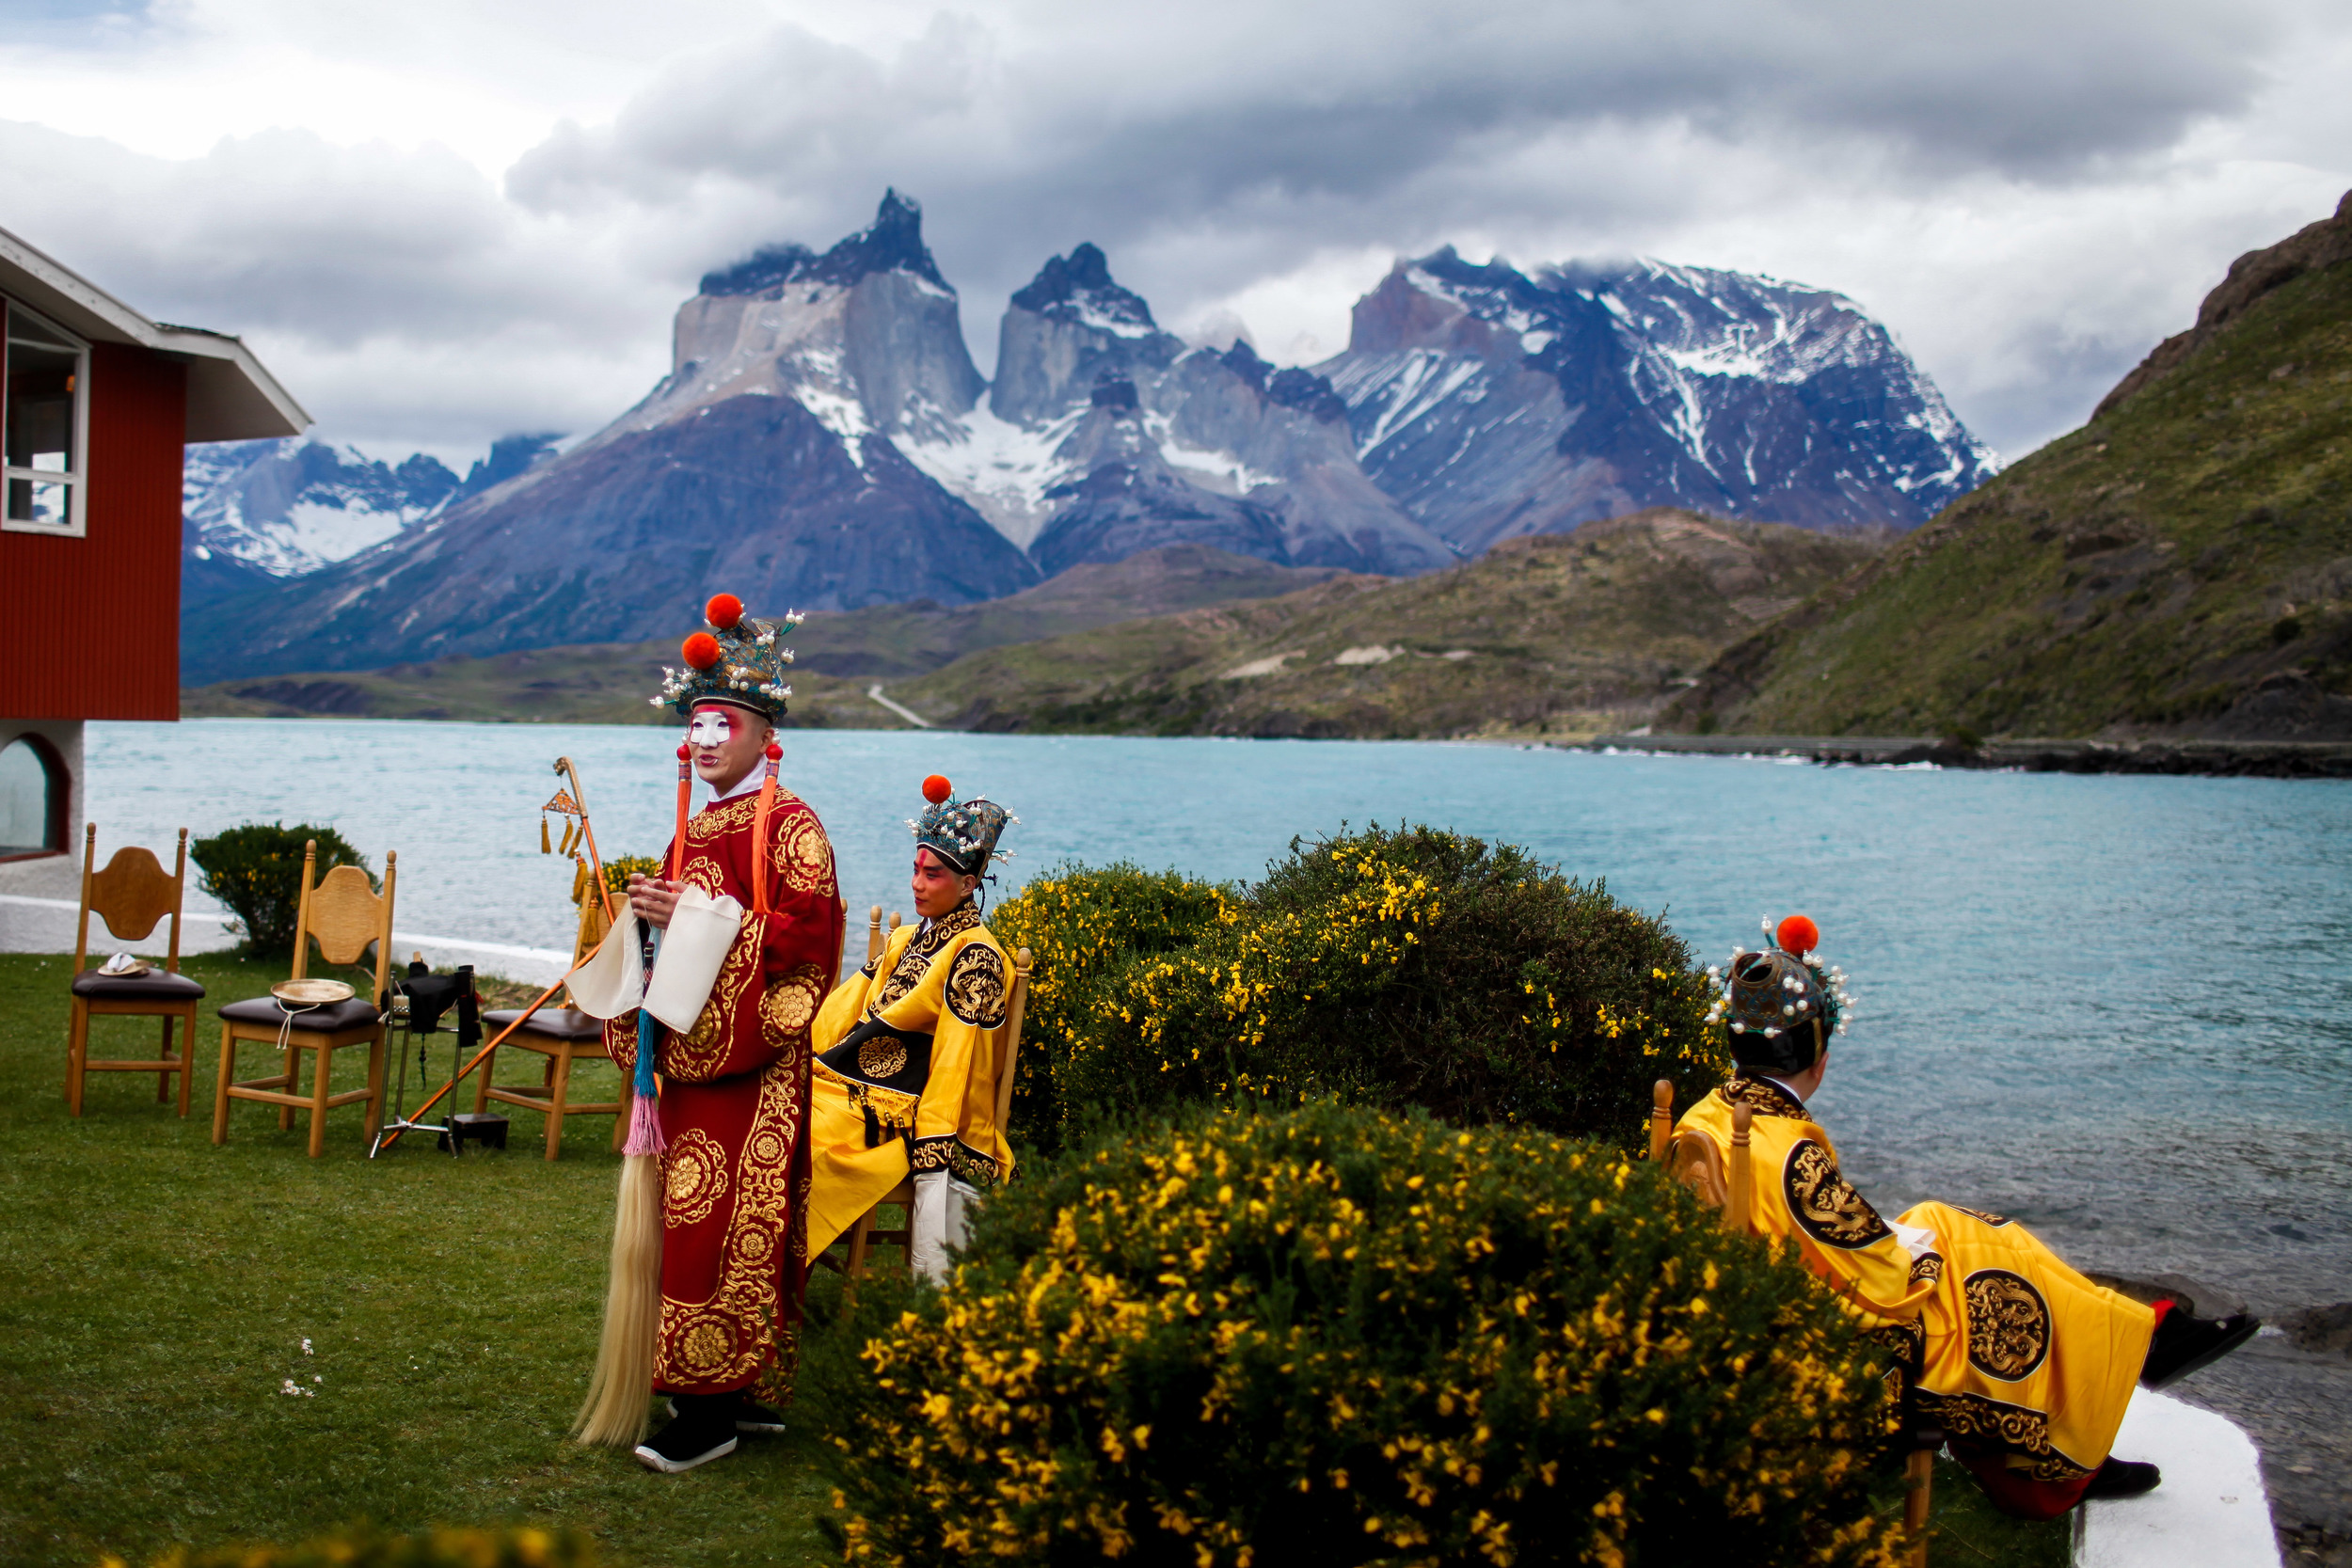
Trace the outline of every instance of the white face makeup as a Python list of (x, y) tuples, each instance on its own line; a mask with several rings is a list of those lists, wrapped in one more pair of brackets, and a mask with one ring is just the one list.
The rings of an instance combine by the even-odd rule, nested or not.
[(723, 745), (730, 736), (732, 728), (728, 715), (719, 709), (706, 708), (695, 711), (691, 718), (687, 739), (691, 745), (701, 746)]

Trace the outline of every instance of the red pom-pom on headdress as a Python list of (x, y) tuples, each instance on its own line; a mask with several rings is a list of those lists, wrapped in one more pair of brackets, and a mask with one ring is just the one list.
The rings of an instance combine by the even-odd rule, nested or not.
[(952, 793), (952, 784), (945, 775), (932, 774), (923, 781), (922, 791), (927, 800), (934, 804), (945, 802)]
[(1809, 917), (1799, 914), (1787, 917), (1778, 926), (1775, 940), (1784, 951), (1801, 957), (1818, 947), (1820, 938), (1819, 927)]
[(686, 638), (681, 646), (681, 656), (687, 664), (695, 670), (705, 670), (717, 663), (722, 656), (721, 646), (716, 638), (707, 632), (696, 632)]
[(712, 597), (707, 605), (706, 618), (709, 625), (722, 630), (735, 627), (740, 621), (745, 610), (739, 598), (730, 594), (721, 594)]

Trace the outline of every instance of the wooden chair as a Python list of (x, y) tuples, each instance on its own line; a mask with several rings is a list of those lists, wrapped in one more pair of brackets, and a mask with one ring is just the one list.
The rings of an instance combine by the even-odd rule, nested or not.
[[(543, 1059), (542, 1084), (536, 1088), (496, 1086), (494, 1082), (498, 1052), (492, 1052), (481, 1062), (474, 1113), (483, 1114), (492, 1101), (537, 1112), (546, 1117), (545, 1159), (558, 1160), (565, 1118), (572, 1116), (609, 1115), (614, 1117), (610, 1148), (617, 1153), (624, 1144), (634, 1098), (631, 1074), (621, 1072), (618, 1100), (574, 1102), (569, 1099), (572, 1069), (576, 1060), (612, 1060), (605, 1043), (604, 1023), (570, 1006), (541, 1009), (505, 1039), (505, 1045), (534, 1053)], [(574, 952), (575, 965), (604, 938), (612, 919), (611, 906), (602, 887), (591, 885), (583, 890)], [(520, 1017), (523, 1009), (492, 1009), (482, 1018), (485, 1029), (494, 1039)]]
[[(96, 825), (87, 826), (85, 863), (71, 996), (66, 1097), (71, 1116), (82, 1115), (86, 1072), (157, 1072), (157, 1101), (167, 1101), (173, 1075), (179, 1078), (178, 1115), (187, 1117), (191, 1102), (191, 1065), (198, 1003), (206, 995), (203, 986), (178, 971), (188, 832), (180, 830), (175, 868), (167, 875), (151, 851), (139, 847), (119, 847), (103, 870), (94, 870)], [(135, 975), (110, 975), (87, 967), (90, 917), (95, 911), (117, 941), (142, 942), (166, 917), (171, 925), (165, 968)], [(161, 1046), (155, 1060), (89, 1059), (90, 1019), (99, 1016), (144, 1016), (160, 1018)], [(173, 1049), (174, 1021), (182, 1022), (179, 1051)]]
[[(1745, 1105), (1735, 1105), (1728, 1169), (1709, 1138), (1694, 1131), (1674, 1129), (1672, 1083), (1661, 1079), (1654, 1085), (1648, 1152), (1652, 1163), (1666, 1163), (1674, 1178), (1692, 1187), (1703, 1203), (1721, 1212), (1724, 1229), (1742, 1234), (1753, 1233), (1752, 1111)], [(1913, 1416), (1906, 1387), (1903, 1439), (1909, 1449), (1905, 1461), (1905, 1531), (1912, 1544), (1908, 1556), (1909, 1568), (1926, 1568), (1928, 1560), (1927, 1529), (1930, 1521), (1934, 1456), (1944, 1444), (1943, 1433)]]
[[(846, 1266), (839, 1266), (852, 1284), (864, 1275), (870, 1249), (876, 1245), (894, 1245), (899, 1249), (900, 1269), (911, 1272), (914, 1188), (911, 1175), (853, 1223), (844, 1236), (848, 1253)], [(1027, 990), (1033, 965), (1032, 952), (1025, 946), (1014, 955), (1012, 983), (1008, 1000), (1005, 1022), (994, 1032), (998, 1057), (995, 1101), (996, 1126), (1001, 1130), (1008, 1125)], [(880, 906), (874, 906), (869, 920), (868, 960), (879, 956), (886, 944)], [(882, 1207), (898, 1207), (905, 1218), (899, 1227), (885, 1228), (876, 1226), (876, 1215)], [(888, 929), (894, 931), (901, 924), (899, 915), (892, 913)], [(830, 1258), (821, 1260), (834, 1267)]]
[[(383, 893), (373, 893), (367, 874), (357, 865), (338, 865), (314, 884), (316, 843), (306, 844), (291, 979), (306, 979), (310, 946), (315, 939), (323, 960), (329, 965), (358, 965), (372, 944), (376, 953), (372, 993), (289, 1014), (273, 995), (230, 1004), (218, 1009), (223, 1024), (213, 1139), (216, 1146), (227, 1142), (230, 1101), (244, 1100), (279, 1106), (279, 1129), (291, 1129), (295, 1109), (310, 1110), (308, 1153), (314, 1159), (323, 1153), (327, 1111), (361, 1100), (367, 1106), (362, 1137), (372, 1139), (382, 1117), (387, 1034), (378, 1005), (385, 998), (396, 882), (396, 854), (387, 853)], [(234, 1054), (240, 1041), (264, 1042), (284, 1051), (283, 1072), (242, 1083), (234, 1078)], [(333, 1055), (340, 1049), (363, 1044), (371, 1048), (367, 1086), (339, 1094), (330, 1093)], [(301, 1052), (315, 1053), (312, 1093), (295, 1094)]]

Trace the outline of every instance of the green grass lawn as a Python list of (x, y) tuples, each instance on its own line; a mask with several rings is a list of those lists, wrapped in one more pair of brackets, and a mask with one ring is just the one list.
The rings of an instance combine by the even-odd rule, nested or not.
[[(670, 1567), (834, 1560), (812, 1523), (830, 1493), (817, 1472), (813, 1411), (786, 1437), (748, 1440), (734, 1458), (676, 1479), (651, 1476), (624, 1453), (582, 1449), (564, 1436), (594, 1357), (617, 1166), (603, 1118), (577, 1118), (557, 1164), (540, 1158), (540, 1118), (516, 1110), (512, 1149), (451, 1159), (417, 1138), (370, 1163), (358, 1105), (332, 1112), (325, 1156), (306, 1159), (304, 1121), (281, 1132), (270, 1106), (236, 1105), (226, 1148), (209, 1142), (217, 1025), (200, 1031), (193, 1112), (182, 1121), (145, 1075), (93, 1075), (78, 1122), (63, 1107), (68, 958), (0, 954), (0, 1247), (10, 1261), (0, 1280), (0, 1563), (87, 1567), (107, 1553), (143, 1563), (171, 1546), (294, 1541), (362, 1519), (391, 1529), (532, 1523), (590, 1531), (607, 1563)], [(1964, 1476), (1939, 1466), (1936, 1562), (2057, 1568), (2067, 1560), (2065, 1526), (2021, 1527), (1992, 1515)], [(262, 993), (282, 972), (223, 956), (188, 961), (215, 1003)], [(100, 1020), (93, 1055), (151, 1056), (151, 1023)], [(576, 1094), (612, 1099), (611, 1068), (576, 1069)], [(365, 1053), (344, 1052), (336, 1086), (362, 1082)], [(510, 1053), (501, 1077), (535, 1080), (535, 1058)]]
[[(399, 1529), (532, 1522), (592, 1531), (608, 1563), (676, 1565), (832, 1560), (810, 1521), (830, 1495), (814, 1475), (808, 1433), (748, 1440), (734, 1458), (679, 1478), (654, 1477), (623, 1452), (585, 1449), (564, 1436), (594, 1359), (618, 1166), (604, 1117), (575, 1118), (557, 1164), (540, 1157), (541, 1118), (516, 1110), (512, 1150), (451, 1158), (416, 1137), (370, 1163), (358, 1104), (331, 1113), (325, 1155), (306, 1159), (304, 1121), (281, 1132), (271, 1106), (236, 1105), (226, 1148), (209, 1141), (218, 1026), (203, 1014), (192, 1115), (182, 1121), (146, 1075), (93, 1075), (80, 1121), (67, 1117), (63, 1095), (69, 958), (0, 954), (0, 1246), (9, 1260), (0, 1290), (0, 1562), (88, 1566), (109, 1552), (141, 1563), (171, 1545), (294, 1540), (358, 1519)], [(218, 956), (187, 963), (215, 1003), (261, 993), (283, 973)], [(153, 1056), (151, 1022), (99, 1020), (92, 1054)], [(612, 1069), (575, 1069), (576, 1095), (612, 1099)], [(536, 1080), (536, 1057), (501, 1053), (502, 1081)], [(337, 1088), (364, 1082), (365, 1052), (340, 1053)], [(256, 1053), (241, 1059), (241, 1077), (266, 1072)], [(288, 1378), (315, 1392), (287, 1396)]]

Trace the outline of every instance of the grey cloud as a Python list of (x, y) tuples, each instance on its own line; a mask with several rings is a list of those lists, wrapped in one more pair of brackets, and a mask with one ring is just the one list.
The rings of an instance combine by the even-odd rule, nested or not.
[(63, 250), (69, 234), (75, 263), (155, 315), (280, 332), (343, 349), (383, 336), (436, 338), (509, 325), (517, 313), (575, 316), (601, 303), (549, 267), (562, 249), (525, 231), (494, 188), (460, 158), (437, 149), (407, 154), (382, 146), (337, 149), (309, 132), (280, 131), (225, 140), (203, 158), (173, 162), (130, 152), (107, 141), (0, 121), (0, 200), (26, 239)]
[(675, 66), (597, 136), (575, 136), (523, 160), (509, 187), (526, 201), (612, 180), (646, 193), (649, 179), (723, 172), (752, 183), (810, 180), (893, 156), (918, 155), (987, 175), (1079, 194), (1101, 178), (1149, 181), (1178, 201), (1210, 204), (1269, 181), (1287, 190), (1363, 194), (1442, 162), (1476, 137), (1618, 119), (1688, 121), (1722, 137), (1829, 131), (1878, 138), (1927, 163), (2048, 177), (2169, 144), (2196, 119), (2243, 107), (2280, 29), (2260, 8), (2211, 0), (2146, 4), (1997, 0), (1936, 7), (1710, 0), (1648, 6), (1589, 1), (1471, 13), (1418, 7), (1204, 5), (1165, 8), (1146, 21), (1093, 19), (1036, 48), (996, 43), (993, 30), (946, 17), (887, 62), (790, 28)]
[[(821, 243), (863, 220), (883, 183), (924, 197), (942, 265), (987, 311), (1047, 255), (1090, 238), (1169, 309), (1232, 290), (1318, 247), (1434, 243), (1462, 229), (1551, 230), (1687, 204), (1706, 163), (1756, 153), (1823, 182), (1875, 181), (1907, 194), (1985, 172), (2033, 182), (2100, 179), (2247, 102), (2279, 29), (2261, 8), (2198, 0), (2149, 5), (2019, 0), (1931, 8), (1696, 0), (1670, 7), (1587, 2), (1474, 12), (1401, 6), (1197, 6), (1108, 19), (1099, 10), (1011, 12), (994, 27), (946, 17), (890, 57), (866, 55), (794, 27), (676, 62), (607, 126), (567, 129), (516, 163), (508, 194), (543, 214), (633, 205), (664, 214), (677, 238), (737, 255), (764, 239)], [(1643, 143), (1631, 166), (1531, 167), (1521, 153), (1550, 143), (1569, 158), (1595, 140)], [(708, 250), (675, 261), (680, 277), (723, 258)]]
[[(1182, 320), (1321, 256), (1496, 246), (1524, 262), (1670, 245), (1748, 220), (1763, 228), (1806, 195), (1915, 208), (2005, 192), (2139, 189), (2199, 126), (2248, 113), (2301, 0), (2008, 0), (1901, 8), (1847, 0), (1604, 0), (1471, 9), (1362, 0), (1225, 0), (1150, 8), (1005, 0), (982, 20), (943, 14), (903, 44), (875, 53), (785, 25), (671, 60), (609, 122), (562, 125), (495, 182), (448, 152), (335, 147), (304, 131), (235, 138), (178, 163), (36, 127), (0, 123), (0, 218), (157, 314), (253, 334), (311, 380), (305, 395), (335, 427), (450, 445), (469, 420), (483, 441), (507, 428), (576, 426), (588, 407), (617, 412), (664, 367), (668, 313), (698, 274), (777, 239), (823, 245), (868, 218), (885, 183), (924, 198), (933, 250), (966, 299), (966, 329), (985, 364), (1001, 303), (1048, 256), (1091, 239), (1166, 320)], [(1966, 413), (2007, 446), (2047, 433), (2059, 406), (2080, 407), (2182, 313), (2177, 296), (2070, 326), (2062, 319), (2100, 286), (2090, 262), (2057, 277), (2007, 279), (1994, 291), (2015, 313)], [(1680, 249), (1671, 259), (1738, 265), (1738, 257)]]

